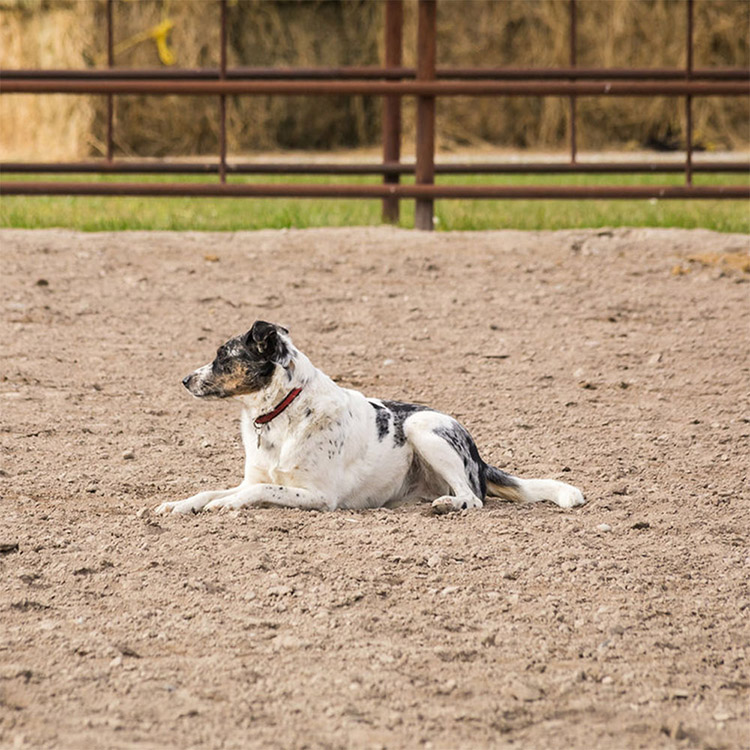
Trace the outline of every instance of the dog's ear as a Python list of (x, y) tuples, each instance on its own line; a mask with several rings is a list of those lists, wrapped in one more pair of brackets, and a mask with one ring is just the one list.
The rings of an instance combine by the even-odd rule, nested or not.
[(276, 328), (273, 324), (263, 321), (256, 321), (244, 337), (244, 344), (249, 349), (268, 359), (272, 359), (275, 352), (277, 340), (277, 333)]
[(286, 367), (290, 357), (287, 345), (279, 336), (279, 331), (289, 333), (285, 328), (263, 321), (256, 321), (245, 336), (244, 341), (246, 347), (264, 359)]

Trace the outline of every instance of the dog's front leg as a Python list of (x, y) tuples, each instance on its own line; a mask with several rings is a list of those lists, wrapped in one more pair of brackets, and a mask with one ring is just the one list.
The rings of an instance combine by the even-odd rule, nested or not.
[(205, 506), (206, 511), (222, 508), (235, 509), (248, 505), (261, 506), (276, 506), (318, 511), (333, 510), (335, 506), (323, 494), (304, 489), (271, 484), (254, 484), (249, 486), (241, 487), (234, 494), (214, 499)]
[(203, 491), (183, 500), (177, 501), (164, 502), (155, 509), (155, 513), (162, 514), (170, 512), (184, 514), (195, 513), (201, 510), (213, 501), (235, 494), (244, 487), (244, 482), (237, 487), (225, 490)]
[(167, 502), (161, 504), (155, 509), (155, 513), (162, 514), (170, 512), (185, 514), (196, 513), (202, 510), (211, 502), (234, 495), (245, 488), (261, 482), (265, 476), (254, 467), (247, 465), (244, 478), (238, 486), (224, 490), (202, 491), (184, 500)]

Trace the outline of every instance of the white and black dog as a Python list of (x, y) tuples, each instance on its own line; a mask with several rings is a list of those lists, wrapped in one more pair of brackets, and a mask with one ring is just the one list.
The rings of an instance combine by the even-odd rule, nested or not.
[(185, 500), (160, 504), (156, 512), (188, 513), (206, 509), (267, 505), (319, 510), (375, 508), (409, 499), (432, 500), (436, 512), (482, 507), (485, 495), (523, 501), (550, 501), (565, 509), (585, 503), (579, 489), (552, 479), (519, 479), (483, 462), (467, 430), (453, 418), (424, 406), (364, 397), (360, 392), (338, 386), (293, 345), (286, 328), (258, 320), (248, 333), (231, 339), (219, 348), (215, 360), (184, 378), (183, 385), (197, 398), (237, 398), (242, 404), (241, 430), (246, 456), (243, 482), (231, 489), (201, 492)]

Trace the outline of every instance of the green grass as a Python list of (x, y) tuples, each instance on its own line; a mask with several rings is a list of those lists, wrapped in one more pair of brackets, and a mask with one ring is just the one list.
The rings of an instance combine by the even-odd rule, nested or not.
[[(165, 230), (231, 231), (270, 228), (336, 227), (380, 224), (380, 200), (352, 199), (87, 197), (41, 196), (3, 196), (0, 200), (0, 227), (27, 228), (62, 227), (86, 231)], [(474, 230), (508, 228), (537, 230), (610, 226), (628, 226), (706, 228), (724, 232), (750, 232), (750, 205), (744, 200), (533, 200), (438, 200), (435, 205), (438, 230)], [(650, 185), (683, 184), (683, 175), (577, 175), (475, 176), (461, 175), (438, 178), (442, 184), (589, 185)], [(4, 179), (109, 181), (188, 182), (212, 181), (217, 178), (177, 176), (170, 177), (109, 175), (95, 176), (5, 175)], [(232, 182), (378, 183), (379, 177), (231, 177)], [(695, 175), (695, 185), (748, 183), (745, 175)], [(413, 227), (414, 200), (403, 200), (401, 204), (401, 227)]]

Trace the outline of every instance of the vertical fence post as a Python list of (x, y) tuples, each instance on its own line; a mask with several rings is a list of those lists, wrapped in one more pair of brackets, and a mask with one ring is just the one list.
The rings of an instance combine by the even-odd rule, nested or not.
[[(686, 132), (686, 151), (685, 174), (685, 181), (687, 185), (692, 185), (692, 152), (693, 148), (692, 139), (693, 134), (692, 117), (692, 96), (687, 94), (685, 108)], [(687, 6), (686, 11), (687, 15), (686, 34), (686, 80), (690, 81), (692, 79), (693, 67), (693, 0), (687, 0)]]
[[(415, 175), (417, 184), (432, 184), (434, 180), (435, 125), (435, 96), (430, 96), (417, 96), (416, 163)], [(418, 7), (417, 64), (417, 81), (433, 81), (436, 76), (436, 0), (419, 0)], [(433, 230), (434, 226), (433, 217), (434, 203), (432, 199), (417, 199), (415, 210), (415, 228), (423, 230)]]
[[(570, 38), (570, 66), (574, 68), (577, 63), (577, 43), (576, 12), (576, 0), (570, 0), (569, 8), (570, 20), (569, 34)], [(570, 163), (575, 165), (577, 157), (576, 116), (576, 96), (571, 96), (569, 101), (570, 153)]]
[[(220, 183), (226, 183), (226, 96), (222, 94), (219, 101), (220, 113), (220, 122), (219, 145), (220, 154), (219, 169), (219, 175)], [(227, 57), (226, 24), (226, 0), (220, 0), (220, 80), (226, 80)]]
[[(107, 63), (110, 70), (114, 65), (113, 21), (113, 0), (107, 0), (106, 8), (107, 26)], [(114, 102), (113, 95), (109, 94), (107, 98), (107, 129), (106, 156), (107, 162), (112, 162), (113, 158), (113, 130)]]
[[(383, 121), (382, 126), (383, 148), (383, 163), (398, 163), (400, 159), (401, 133), (401, 96), (384, 96), (383, 101)], [(386, 0), (385, 9), (385, 68), (401, 67), (402, 61), (403, 0)], [(389, 223), (398, 223), (400, 214), (400, 206), (398, 197), (393, 196), (382, 199), (382, 221)], [(383, 180), (384, 184), (399, 184), (399, 173), (385, 173)]]

